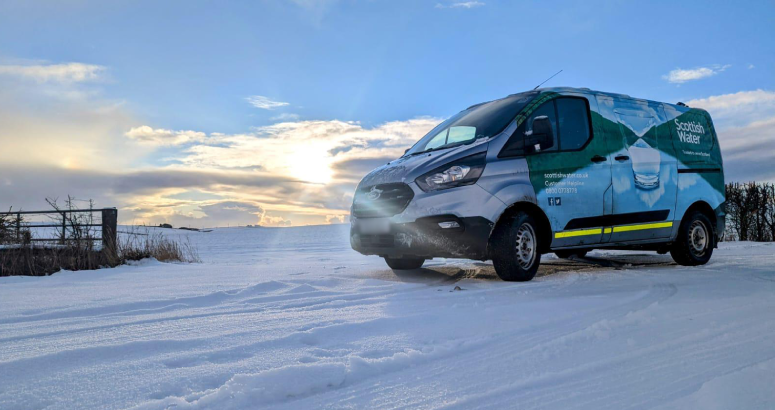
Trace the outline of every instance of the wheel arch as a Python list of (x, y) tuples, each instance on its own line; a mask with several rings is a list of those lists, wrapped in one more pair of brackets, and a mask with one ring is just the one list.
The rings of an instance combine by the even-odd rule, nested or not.
[(714, 239), (718, 233), (716, 223), (716, 215), (714, 210), (709, 203), (703, 200), (699, 200), (691, 204), (686, 210), (683, 215), (681, 219), (681, 224), (683, 224), (687, 217), (694, 212), (699, 212), (708, 218), (711, 223), (711, 228)]
[(493, 242), (500, 237), (518, 212), (522, 211), (528, 213), (536, 222), (538, 231), (539, 241), (541, 245), (540, 253), (548, 253), (550, 249), (552, 237), (552, 233), (550, 221), (542, 209), (537, 205), (531, 202), (522, 201), (511, 204), (506, 208), (497, 219), (490, 234), (488, 241), (488, 254), (493, 246)]

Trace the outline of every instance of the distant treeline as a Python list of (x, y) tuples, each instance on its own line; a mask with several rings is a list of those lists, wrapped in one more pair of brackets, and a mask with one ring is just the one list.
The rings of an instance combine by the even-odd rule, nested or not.
[(775, 241), (775, 184), (750, 182), (748, 183), (731, 183), (726, 185), (726, 208), (727, 216), (726, 221), (727, 227), (725, 240), (756, 241), (762, 242), (769, 241)]

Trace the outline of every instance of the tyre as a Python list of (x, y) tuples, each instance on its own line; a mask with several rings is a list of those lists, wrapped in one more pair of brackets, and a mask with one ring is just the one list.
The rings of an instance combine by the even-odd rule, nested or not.
[(420, 258), (393, 258), (385, 257), (384, 259), (387, 264), (391, 269), (398, 270), (404, 270), (419, 269), (423, 265), (425, 260)]
[(670, 251), (672, 257), (677, 264), (687, 266), (693, 266), (702, 265), (708, 262), (711, 257), (714, 246), (714, 239), (712, 226), (710, 220), (703, 214), (698, 211), (686, 216), (682, 222), (675, 242), (674, 242)]
[(503, 281), (528, 281), (534, 278), (539, 266), (541, 255), (537, 224), (529, 214), (520, 211), (515, 216), (494, 241), (492, 258), (494, 267), (497, 274)]
[(586, 255), (588, 251), (584, 250), (559, 250), (554, 252), (557, 257), (560, 258), (566, 259), (574, 256), (577, 257), (582, 258)]

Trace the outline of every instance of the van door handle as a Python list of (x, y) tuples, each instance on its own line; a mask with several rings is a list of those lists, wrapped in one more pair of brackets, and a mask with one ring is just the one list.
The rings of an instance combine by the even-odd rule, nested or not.
[(595, 155), (595, 156), (591, 158), (591, 161), (597, 163), (606, 161), (606, 158), (602, 156), (599, 155)]
[(615, 157), (615, 160), (620, 161), (625, 161), (630, 159), (630, 156), (620, 155)]

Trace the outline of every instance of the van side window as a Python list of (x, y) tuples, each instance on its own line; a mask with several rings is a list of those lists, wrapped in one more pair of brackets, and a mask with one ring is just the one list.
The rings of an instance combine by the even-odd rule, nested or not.
[(502, 150), (501, 156), (520, 156), (533, 152), (531, 147), (525, 148), (524, 143), (525, 132), (532, 131), (531, 127), (534, 119), (540, 116), (544, 116), (548, 117), (552, 125), (554, 145), (551, 148), (543, 150), (542, 152), (553, 151), (557, 151), (557, 125), (555, 108), (553, 101), (548, 101), (539, 106), (518, 128), (510, 138)]
[(498, 156), (504, 157), (525, 155), (532, 152), (529, 147), (524, 147), (524, 136), (535, 118), (539, 116), (547, 116), (552, 124), (554, 140), (554, 146), (540, 152), (563, 151), (571, 151), (578, 150), (585, 146), (591, 137), (591, 121), (589, 107), (586, 99), (578, 97), (560, 97), (542, 104), (523, 122), (511, 137)]
[(554, 101), (556, 101), (557, 113), (559, 125), (560, 145), (560, 150), (565, 151), (571, 151), (580, 149), (586, 144), (590, 136), (590, 121), (587, 103), (584, 99), (578, 98), (559, 98)]

